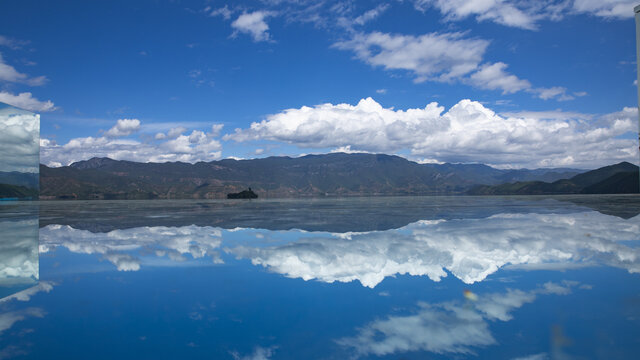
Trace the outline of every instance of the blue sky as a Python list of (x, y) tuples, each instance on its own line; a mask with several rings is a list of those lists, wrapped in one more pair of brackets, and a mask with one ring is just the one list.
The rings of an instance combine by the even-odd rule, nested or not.
[(54, 166), (98, 156), (141, 161), (209, 161), (228, 157), (243, 158), (343, 151), (384, 152), (423, 162), (480, 162), (502, 167), (568, 167), (591, 168), (625, 160), (638, 163), (634, 0), (506, 1), (493, 0), (337, 1), (271, 0), (239, 2), (209, 1), (66, 1), (62, 3), (25, 0), (0, 4), (0, 101), (41, 113), (41, 162)]

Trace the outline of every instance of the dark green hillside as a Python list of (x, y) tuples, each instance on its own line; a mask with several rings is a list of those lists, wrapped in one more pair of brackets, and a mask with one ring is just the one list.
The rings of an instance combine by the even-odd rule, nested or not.
[(26, 187), (0, 183), (0, 199), (13, 198), (17, 198), (21, 199), (25, 198), (29, 198), (38, 199), (38, 191), (33, 189), (28, 188)]
[(539, 181), (510, 183), (493, 186), (477, 186), (471, 189), (467, 194), (476, 195), (539, 195), (562, 194), (578, 194), (582, 193), (591, 194), (613, 194), (638, 193), (638, 166), (626, 162), (617, 164), (590, 171), (574, 176), (569, 179), (559, 180), (551, 183)]
[(38, 173), (28, 173), (15, 171), (9, 172), (4, 172), (0, 171), (0, 184), (6, 184), (20, 186), (33, 189), (38, 189), (39, 185), (39, 178)]

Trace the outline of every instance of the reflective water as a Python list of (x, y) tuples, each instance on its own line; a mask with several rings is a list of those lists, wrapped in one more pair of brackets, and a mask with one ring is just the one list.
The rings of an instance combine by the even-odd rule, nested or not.
[(34, 239), (33, 207), (19, 208), (0, 203), (1, 260), (0, 267), (0, 358), (60, 359), (384, 359), (465, 358), (518, 359), (635, 358), (640, 346), (640, 196), (583, 196), (546, 198), (446, 197), (329, 199), (321, 200), (64, 202), (41, 202), (39, 210), (39, 271)]

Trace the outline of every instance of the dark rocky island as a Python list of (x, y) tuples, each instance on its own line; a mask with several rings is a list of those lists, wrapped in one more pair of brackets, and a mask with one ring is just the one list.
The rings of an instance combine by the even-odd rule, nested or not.
[(248, 190), (245, 190), (238, 193), (231, 193), (227, 194), (227, 198), (230, 199), (253, 199), (258, 198), (258, 195), (249, 188)]

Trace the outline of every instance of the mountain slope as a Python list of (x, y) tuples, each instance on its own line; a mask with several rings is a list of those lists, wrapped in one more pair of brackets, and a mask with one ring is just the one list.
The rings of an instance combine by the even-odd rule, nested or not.
[(321, 155), (309, 155), (297, 158), (280, 157), (246, 160), (234, 160), (230, 159), (192, 164), (178, 162), (168, 163), (140, 163), (102, 158), (95, 158), (58, 168), (41, 167), (41, 193), (45, 198), (106, 199), (193, 198), (225, 198), (227, 193), (238, 192), (250, 187), (261, 197), (343, 196), (362, 195), (399, 195), (462, 194), (476, 184), (500, 184), (505, 176), (512, 178), (528, 178), (555, 177), (563, 173), (577, 174), (579, 170), (568, 169), (554, 170), (501, 170), (478, 164), (419, 164), (400, 157), (381, 154), (355, 154), (333, 153)]
[(537, 195), (560, 194), (578, 194), (582, 193), (593, 194), (611, 194), (638, 193), (638, 166), (625, 162), (604, 167), (574, 176), (569, 179), (558, 180), (551, 183), (539, 181), (507, 183), (495, 186), (477, 186), (471, 189), (467, 194), (474, 195)]

